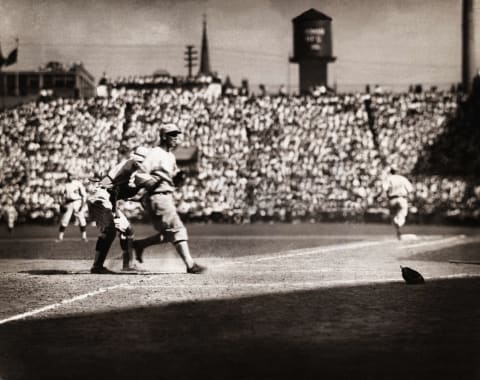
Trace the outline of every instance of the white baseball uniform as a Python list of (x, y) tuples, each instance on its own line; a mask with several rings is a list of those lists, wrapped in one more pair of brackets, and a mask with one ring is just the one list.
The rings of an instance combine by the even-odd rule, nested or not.
[(86, 226), (85, 210), (84, 208), (87, 195), (85, 188), (81, 182), (77, 180), (73, 180), (65, 184), (64, 191), (64, 202), (65, 211), (61, 217), (60, 226), (67, 227), (70, 221), (73, 214), (78, 221), (80, 226)]
[(413, 190), (413, 186), (408, 179), (403, 176), (397, 174), (393, 174), (388, 176), (383, 185), (385, 191), (389, 199), (389, 203), (393, 219), (393, 223), (399, 227), (402, 227), (405, 223), (408, 212), (408, 196)]

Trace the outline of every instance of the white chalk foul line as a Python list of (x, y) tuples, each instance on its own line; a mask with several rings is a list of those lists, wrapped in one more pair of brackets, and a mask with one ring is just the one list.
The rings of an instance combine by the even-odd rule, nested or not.
[(409, 249), (422, 247), (432, 245), (440, 245), (453, 242), (457, 242), (457, 241), (465, 239), (465, 235), (456, 235), (458, 236), (454, 236), (441, 239), (418, 243), (405, 245), (400, 247), (404, 249)]
[(308, 248), (304, 249), (290, 250), (282, 254), (277, 254), (266, 256), (251, 258), (243, 260), (233, 261), (226, 263), (216, 265), (216, 267), (231, 265), (266, 261), (311, 255), (318, 254), (334, 252), (344, 250), (358, 249), (363, 248), (380, 245), (393, 242), (394, 240), (390, 239), (390, 240), (347, 243), (340, 244), (323, 247)]
[[(62, 306), (69, 304), (100, 294), (116, 289), (122, 288), (127, 285), (131, 285), (131, 283), (123, 283), (108, 287), (102, 288), (67, 299), (42, 307), (4, 319), (0, 320), (0, 325), (13, 321), (27, 318), (47, 311), (53, 310)], [(142, 280), (145, 281), (145, 279)]]
[[(389, 240), (373, 241), (366, 241), (349, 243), (345, 243), (323, 247), (319, 247), (293, 250), (287, 251), (283, 254), (279, 255), (275, 255), (265, 256), (243, 260), (235, 261), (216, 265), (216, 267), (231, 265), (266, 261), (311, 255), (334, 252), (339, 251), (365, 248), (375, 246), (384, 245), (390, 243), (395, 243), (399, 240), (393, 239), (387, 239)], [(464, 234), (456, 236), (440, 239), (435, 239), (424, 242), (406, 245), (399, 245), (397, 249), (408, 249), (426, 246), (433, 246), (456, 242), (465, 238)]]
[[(316, 248), (296, 250), (287, 251), (285, 254), (258, 258), (254, 258), (249, 260), (237, 261), (217, 265), (214, 267), (220, 267), (230, 265), (257, 262), (303, 256), (322, 253), (327, 253), (342, 250), (357, 249), (390, 243), (394, 240), (385, 240), (383, 241), (373, 241), (350, 243), (335, 245), (322, 248)], [(98, 289), (94, 291), (83, 294), (52, 304), (42, 307), (4, 319), (0, 320), (0, 325), (13, 321), (23, 319), (49, 311), (71, 303), (91, 297), (116, 289), (128, 287), (133, 287), (132, 283), (124, 283)], [(435, 240), (408, 246), (404, 246), (404, 248), (409, 248), (443, 243), (458, 240), (460, 236), (456, 236), (439, 240)], [(347, 284), (350, 280), (344, 281), (339, 281), (335, 280), (328, 283), (331, 284)], [(397, 281), (397, 279), (393, 280), (389, 279), (382, 279), (381, 282), (390, 281)], [(358, 283), (363, 280), (352, 280), (351, 283)], [(143, 277), (143, 281), (147, 281), (155, 277), (147, 278)], [(366, 283), (375, 282), (371, 280), (365, 280)], [(304, 287), (306, 283), (302, 283)]]

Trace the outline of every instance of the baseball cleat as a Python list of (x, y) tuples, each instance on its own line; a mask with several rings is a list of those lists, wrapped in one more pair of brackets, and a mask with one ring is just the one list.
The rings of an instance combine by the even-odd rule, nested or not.
[(126, 267), (124, 267), (122, 268), (122, 272), (146, 272), (146, 270), (134, 264)]
[(192, 267), (188, 268), (187, 269), (187, 273), (192, 274), (201, 274), (205, 272), (206, 272), (207, 268), (198, 264), (194, 263)]
[(112, 271), (107, 268), (102, 266), (103, 267), (93, 267), (90, 269), (90, 273), (93, 274), (114, 274), (116, 273)]

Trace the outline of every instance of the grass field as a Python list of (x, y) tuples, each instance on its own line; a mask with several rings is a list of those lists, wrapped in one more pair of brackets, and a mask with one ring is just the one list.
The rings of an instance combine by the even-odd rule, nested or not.
[[(54, 243), (55, 227), (20, 226), (13, 236), (0, 234), (0, 379), (300, 379), (480, 379), (480, 235), (476, 229), (430, 226), (410, 226), (406, 232), (417, 236), (397, 242), (389, 225), (321, 224), (189, 225), (193, 257), (210, 268), (206, 275), (187, 275), (181, 261), (169, 246), (155, 246), (146, 252), (145, 268), (157, 274), (89, 275), (95, 241), (95, 230), (89, 228), (90, 242), (80, 242), (77, 228), (70, 227), (63, 243)], [(421, 272), (426, 279), (426, 285), (408, 285), (401, 279), (400, 265), (409, 266)], [(106, 264), (113, 269), (120, 268), (120, 250), (116, 242)], [(145, 236), (151, 232), (150, 226), (138, 225), (137, 236)]]

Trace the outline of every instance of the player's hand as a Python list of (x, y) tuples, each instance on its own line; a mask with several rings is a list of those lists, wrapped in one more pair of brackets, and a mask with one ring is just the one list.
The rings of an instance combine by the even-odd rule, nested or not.
[(115, 228), (119, 231), (123, 233), (129, 228), (130, 224), (126, 218), (123, 214), (122, 214), (115, 218), (114, 217), (114, 222)]
[(135, 179), (137, 172), (136, 172), (132, 173), (132, 174), (129, 179), (128, 186), (128, 187), (132, 188), (136, 188), (137, 186), (135, 182)]

